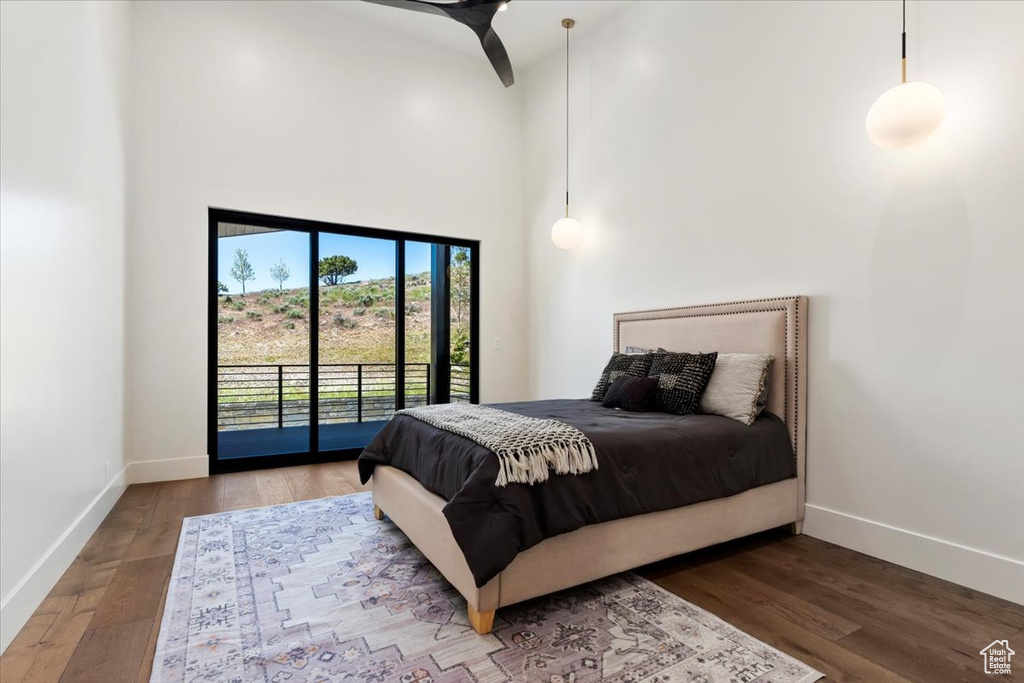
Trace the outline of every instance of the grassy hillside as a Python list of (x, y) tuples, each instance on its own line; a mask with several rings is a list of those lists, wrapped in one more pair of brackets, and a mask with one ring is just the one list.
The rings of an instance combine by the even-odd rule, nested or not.
[[(308, 360), (310, 325), (308, 288), (293, 288), (219, 297), (218, 351), (220, 364), (272, 364), (285, 363), (306, 364)], [(394, 362), (394, 277), (320, 287), (320, 358), (323, 363)], [(430, 334), (430, 282), (428, 272), (406, 277), (406, 345), (408, 362), (427, 362), (429, 358)], [(468, 319), (460, 324), (468, 333)]]

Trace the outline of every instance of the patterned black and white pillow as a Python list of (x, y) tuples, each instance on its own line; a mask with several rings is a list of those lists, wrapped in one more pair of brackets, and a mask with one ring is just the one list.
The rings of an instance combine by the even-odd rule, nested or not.
[(631, 355), (615, 353), (608, 362), (592, 394), (591, 400), (599, 402), (603, 400), (611, 383), (620, 377), (647, 377), (651, 364), (651, 357), (647, 355)]
[(718, 353), (716, 352), (706, 354), (676, 353), (655, 353), (647, 376), (658, 378), (658, 386), (654, 393), (652, 404), (654, 410), (682, 415), (687, 415), (696, 412), (702, 396), (714, 369)]

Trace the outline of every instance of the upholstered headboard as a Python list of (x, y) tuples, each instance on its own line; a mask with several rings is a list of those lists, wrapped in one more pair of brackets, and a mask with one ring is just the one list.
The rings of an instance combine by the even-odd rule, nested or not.
[(671, 351), (699, 352), (770, 353), (775, 357), (771, 375), (766, 409), (782, 418), (789, 429), (797, 462), (801, 493), (800, 508), (802, 512), (805, 469), (807, 354), (805, 332), (807, 321), (807, 297), (789, 297), (622, 313), (614, 315), (614, 349), (621, 352), (627, 346), (651, 349), (661, 347)]

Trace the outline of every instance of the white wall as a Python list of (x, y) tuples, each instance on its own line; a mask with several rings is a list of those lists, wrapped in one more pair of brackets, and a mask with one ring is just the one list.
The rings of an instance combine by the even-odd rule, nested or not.
[[(133, 140), (128, 253), (128, 418), (132, 481), (205, 475), (206, 470), (207, 208), (211, 206), (481, 240), (482, 398), (487, 401), (523, 398), (526, 385), (521, 208), (521, 130), (519, 88), (504, 90), (485, 59), (473, 59), (352, 19), (349, 15), (317, 3), (144, 3), (133, 6)], [(492, 348), (495, 336), (502, 339), (501, 351)]]
[(0, 2), (0, 138), (0, 356), (0, 650), (7, 644), (73, 559), (124, 488), (124, 208), (125, 174), (122, 106), (126, 76), (127, 10), (117, 3), (70, 2), (25, 3)]
[(573, 211), (588, 229), (585, 245), (570, 253), (553, 248), (547, 232), (562, 210), (564, 59), (557, 54), (526, 74), (524, 180), (531, 323), (531, 387), (534, 398), (587, 395), (610, 349), (611, 314), (616, 311), (796, 294), (810, 295), (808, 510), (805, 532), (1008, 598), (1024, 602), (1024, 290), (1024, 3), (926, 2), (908, 4), (909, 77), (935, 83), (948, 101), (944, 127), (921, 149), (897, 153), (876, 149), (865, 136), (864, 116), (875, 98), (899, 80), (900, 8), (898, 2), (655, 2), (635, 5), (575, 43), (573, 50)]

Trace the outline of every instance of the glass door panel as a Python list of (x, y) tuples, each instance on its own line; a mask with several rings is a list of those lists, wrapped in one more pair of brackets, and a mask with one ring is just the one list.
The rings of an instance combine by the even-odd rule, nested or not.
[(404, 309), (406, 380), (406, 406), (428, 403), (469, 402), (473, 397), (471, 377), (473, 263), (471, 248), (433, 242), (405, 241), (405, 282)]
[(216, 306), (216, 456), (220, 461), (309, 452), (310, 446), (309, 413), (310, 397), (308, 288), (310, 237), (308, 233), (231, 223), (218, 223), (216, 246), (217, 301)]
[(318, 403), (318, 451), (331, 451), (363, 448), (393, 414), (396, 408), (396, 388), (400, 373), (397, 368), (396, 299), (397, 241), (320, 232), (318, 243)]
[(405, 337), (405, 407), (415, 407), (430, 404), (431, 382), (431, 298), (432, 280), (431, 263), (432, 245), (424, 242), (405, 241), (405, 289), (404, 293)]
[(471, 387), (472, 311), (472, 251), (467, 247), (452, 246), (449, 250), (450, 304), (450, 402), (471, 402)]

